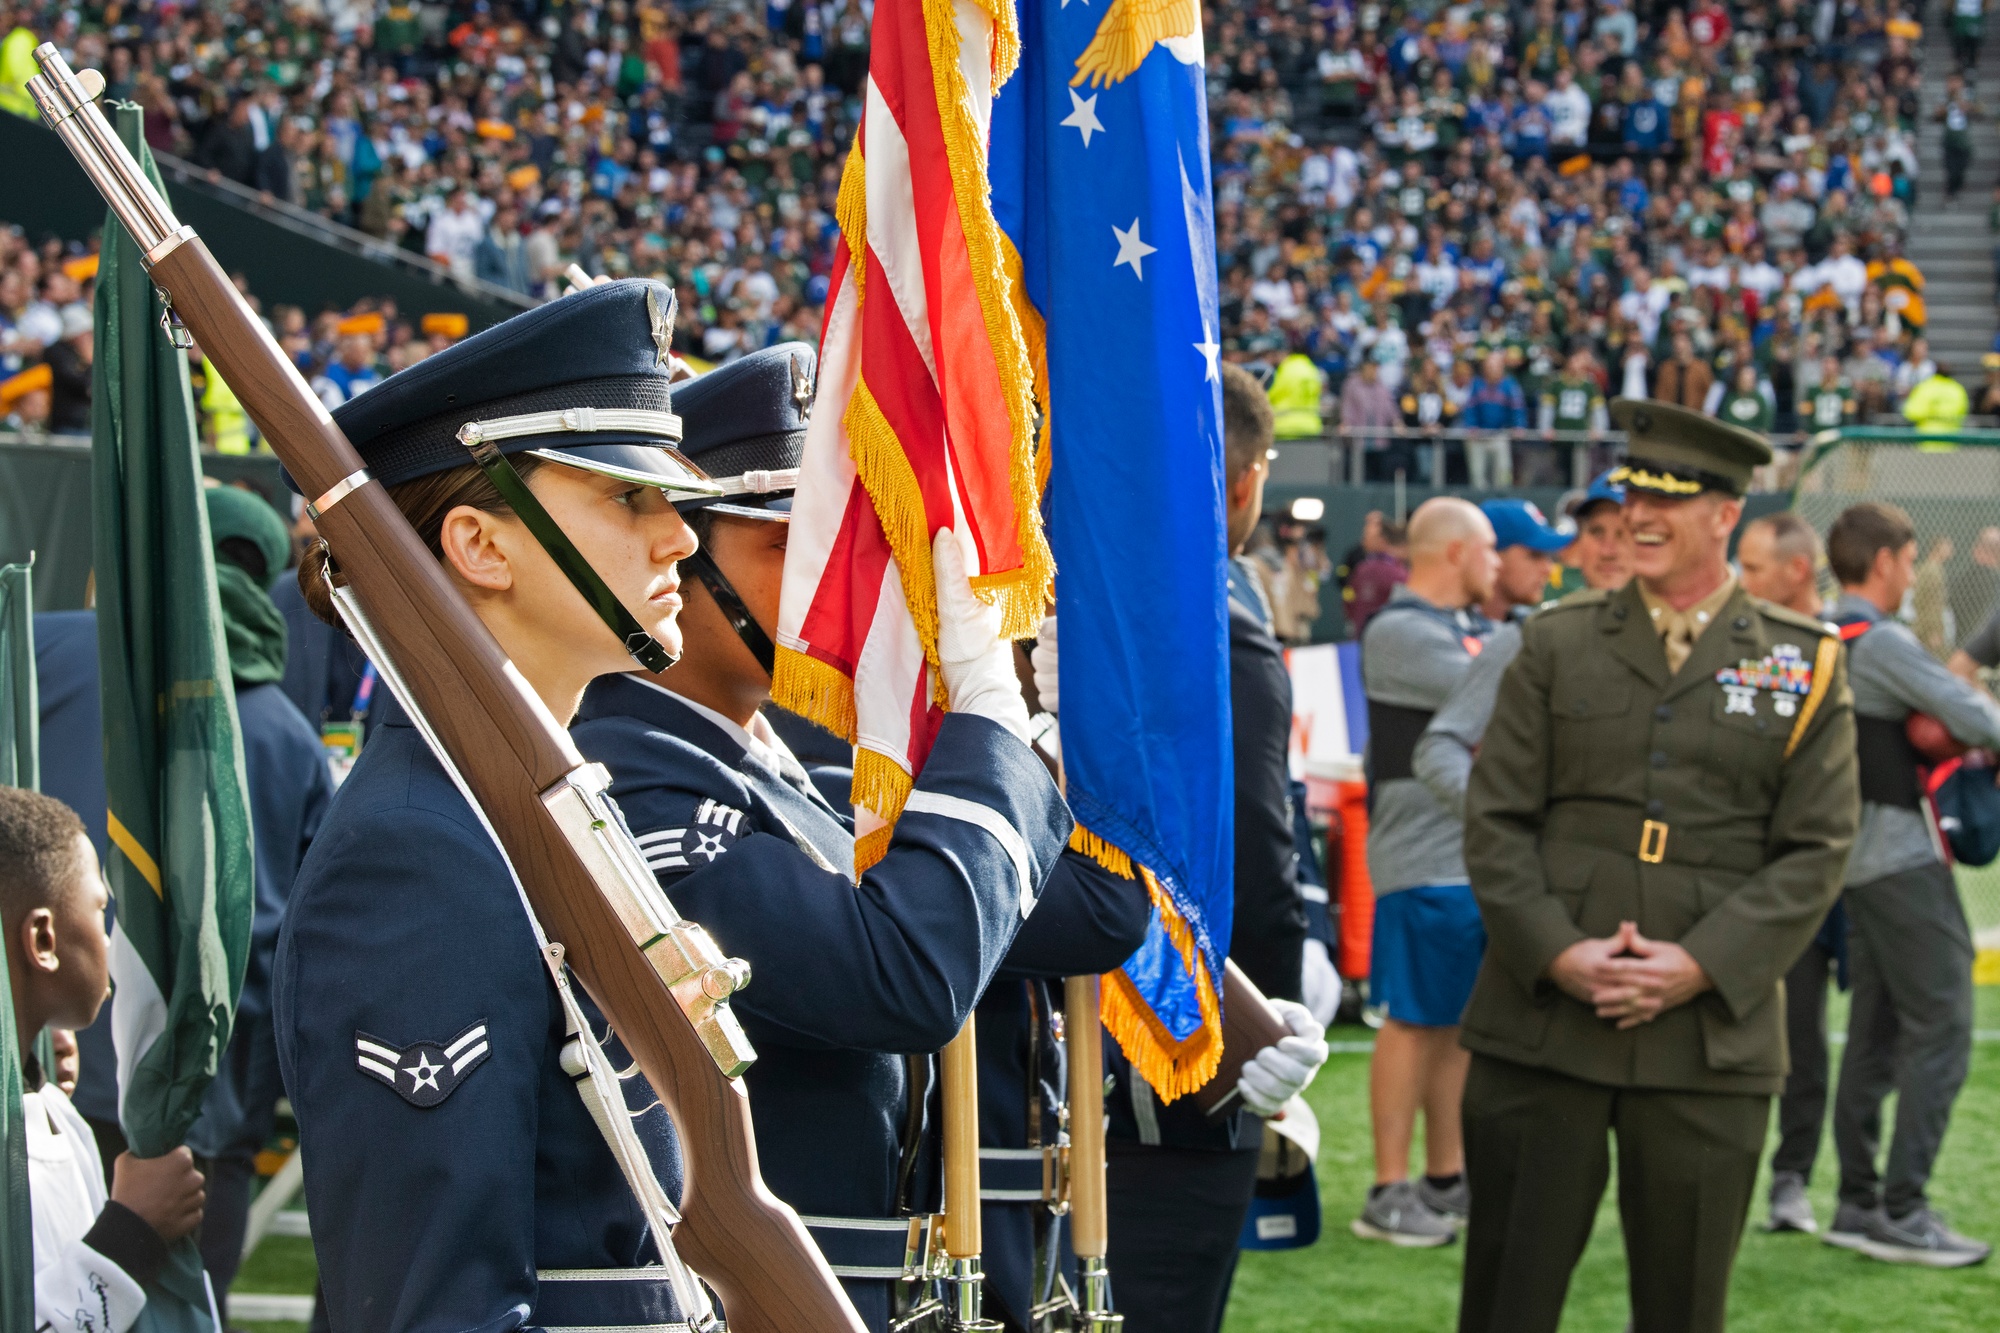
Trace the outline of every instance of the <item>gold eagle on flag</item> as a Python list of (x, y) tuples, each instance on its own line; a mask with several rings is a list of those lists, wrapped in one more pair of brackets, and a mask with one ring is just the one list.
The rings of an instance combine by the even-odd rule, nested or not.
[(1203, 63), (1200, 0), (1113, 0), (1091, 41), (1077, 61), (1072, 87), (1088, 80), (1093, 87), (1119, 82), (1137, 70), (1156, 44), (1164, 44), (1184, 65)]

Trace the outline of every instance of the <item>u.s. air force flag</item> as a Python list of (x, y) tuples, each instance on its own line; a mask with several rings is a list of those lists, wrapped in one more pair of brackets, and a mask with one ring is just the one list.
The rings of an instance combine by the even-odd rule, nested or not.
[(1019, 0), (1022, 64), (995, 102), (990, 164), (995, 214), (1015, 249), (1030, 339), (1045, 324), (1045, 357), (1037, 357), (1037, 395), (1046, 409), (1043, 465), (1061, 625), (1062, 737), (1068, 799), (1079, 822), (1076, 845), (1114, 868), (1146, 877), (1156, 909), (1147, 943), (1103, 989), (1104, 1019), (1128, 1057), (1165, 1099), (1193, 1090), (1212, 1077), (1222, 1046), (1218, 984), (1230, 940), (1233, 847), (1219, 339), (1200, 12), (1197, 0)]

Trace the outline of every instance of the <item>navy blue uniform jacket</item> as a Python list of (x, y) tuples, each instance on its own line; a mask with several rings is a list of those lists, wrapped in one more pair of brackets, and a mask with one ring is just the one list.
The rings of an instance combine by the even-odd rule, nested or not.
[[(387, 1332), (649, 1325), (679, 1319), (665, 1281), (592, 1281), (549, 1271), (627, 1269), (657, 1261), (641, 1211), (558, 1058), (566, 1036), (562, 1009), (505, 862), (470, 807), (400, 709), (384, 701), (360, 758), (342, 786), (298, 877), (279, 937), (275, 975), (277, 1041), (284, 1080), (297, 1116), (321, 1283), (333, 1328)], [(680, 1156), (667, 1113), (656, 1106), (633, 1122), (670, 1197), (681, 1197)], [(395, 1089), (362, 1063), (391, 1064), (358, 1042), (393, 1053), (430, 1042), (394, 1065)], [(656, 1101), (642, 1075), (626, 1081), (627, 1106), (638, 1111)], [(587, 1018), (602, 1032), (604, 1019), (578, 990)], [(609, 1052), (621, 1069), (631, 1061), (612, 1041)]]
[[(992, 721), (969, 715), (947, 716), (884, 859), (854, 883), (852, 827), (799, 768), (780, 772), (745, 746), (741, 733), (648, 681), (627, 676), (602, 678), (589, 689), (573, 733), (582, 752), (611, 770), (613, 793), (675, 908), (707, 928), (725, 951), (750, 961), (754, 980), (733, 1001), (759, 1054), (748, 1079), (764, 1176), (773, 1190), (806, 1217), (894, 1219), (908, 1088), (907, 1055), (933, 1053), (954, 1036), (1017, 942), (1044, 936), (1045, 883), (1060, 862), (1073, 824), (1054, 782), (1029, 748)], [(889, 1282), (843, 1275), (865, 1321), (886, 1326)], [(882, 1267), (843, 1260), (841, 1236), (814, 1228), (836, 1268)], [(1069, 918), (1071, 929), (1087, 928), (1088, 912)], [(1052, 913), (1047, 928), (1060, 936), (1065, 922)]]

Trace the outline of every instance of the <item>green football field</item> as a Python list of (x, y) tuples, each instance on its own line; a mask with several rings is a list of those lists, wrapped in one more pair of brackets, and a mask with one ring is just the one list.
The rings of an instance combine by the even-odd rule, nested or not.
[[(1420, 1252), (1360, 1241), (1347, 1230), (1373, 1174), (1367, 1111), (1368, 1055), (1351, 1049), (1335, 1054), (1308, 1094), (1323, 1128), (1318, 1170), (1326, 1226), (1317, 1245), (1301, 1250), (1243, 1255), (1225, 1333), (1440, 1333), (1455, 1327), (1462, 1248)], [(1881, 1265), (1795, 1235), (1769, 1236), (1756, 1229), (1757, 1211), (1737, 1264), (1731, 1307), (1731, 1333), (1904, 1333), (1982, 1333), (2000, 1326), (2000, 1262), (1951, 1273)], [(1933, 1182), (1933, 1201), (1960, 1231), (2000, 1243), (2000, 985), (1978, 989), (1979, 1042)], [(1577, 1272), (1563, 1328), (1566, 1333), (1620, 1333), (1628, 1317), (1624, 1267), (1615, 1208), (1615, 1169), (1591, 1244)], [(274, 1236), (251, 1257), (236, 1285), (236, 1292), (310, 1293), (315, 1269), (308, 1240)], [(2000, 868), (1965, 877), (1968, 910), (1976, 929), (2000, 926)], [(1811, 1187), (1823, 1223), (1832, 1214), (1835, 1171), (1829, 1134)], [(1337, 1047), (1365, 1046), (1372, 1033), (1356, 1026), (1328, 1034)], [(232, 1322), (265, 1333), (303, 1333), (304, 1324)], [(1838, 1040), (1845, 1023), (1845, 997), (1835, 994), (1829, 1019)]]
[[(1437, 1333), (1455, 1328), (1463, 1247), (1413, 1252), (1354, 1238), (1348, 1228), (1374, 1175), (1367, 1106), (1367, 1054), (1335, 1054), (1308, 1094), (1323, 1128), (1318, 1170), (1325, 1226), (1319, 1243), (1303, 1250), (1243, 1254), (1225, 1333)], [(1766, 1182), (1762, 1182), (1736, 1268), (1730, 1310), (1731, 1333), (1905, 1333), (1970, 1333), (2000, 1328), (2000, 1262), (1948, 1273), (1879, 1264), (1796, 1235), (1765, 1235), (1758, 1227)], [(2000, 985), (1982, 985), (1977, 993), (1978, 1044), (1932, 1184), (1933, 1203), (1964, 1233), (2000, 1244)], [(1624, 1262), (1616, 1211), (1615, 1166), (1593, 1237), (1573, 1281), (1563, 1333), (1622, 1333), (1629, 1315)], [(2000, 865), (1959, 874), (1971, 924), (1987, 946), (2000, 926)], [(1823, 1224), (1831, 1218), (1837, 1173), (1829, 1130), (1812, 1180), (1812, 1200)], [(1844, 1038), (1846, 996), (1836, 991), (1828, 1008), (1835, 1042)], [(1366, 1044), (1368, 1031), (1353, 1027), (1328, 1034), (1334, 1043)], [(1995, 979), (1990, 954), (1982, 958), (1981, 980)], [(1836, 1081), (1841, 1047), (1832, 1050)]]
[[(1302, 1250), (1243, 1254), (1225, 1333), (1434, 1333), (1455, 1328), (1462, 1246), (1414, 1252), (1356, 1239), (1347, 1229), (1373, 1176), (1367, 1105), (1367, 1054), (1335, 1054), (1308, 1095), (1323, 1127), (1318, 1169), (1325, 1226), (1318, 1244)], [(1730, 1312), (1731, 1333), (1904, 1333), (1972, 1333), (2000, 1327), (2000, 1266), (1938, 1272), (1879, 1264), (1796, 1235), (1767, 1235), (1758, 1230), (1760, 1207), (1745, 1238), (1735, 1273)], [(1989, 986), (1978, 990), (1979, 1046), (1933, 1181), (1933, 1202), (1958, 1229), (1985, 1240), (2000, 1239), (2000, 990)], [(1624, 1259), (1615, 1209), (1615, 1168), (1592, 1240), (1572, 1285), (1563, 1333), (1621, 1333), (1628, 1317)], [(1836, 1171), (1829, 1132), (1812, 1183), (1812, 1199), (1823, 1223), (1832, 1216)], [(1339, 1029), (1333, 1041), (1366, 1042), (1365, 1029)], [(1836, 999), (1835, 1021), (1844, 1023), (1845, 1005)]]

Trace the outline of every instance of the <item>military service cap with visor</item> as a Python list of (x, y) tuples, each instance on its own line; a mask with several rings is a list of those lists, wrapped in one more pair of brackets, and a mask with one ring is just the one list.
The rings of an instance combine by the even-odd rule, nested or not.
[(1774, 455), (1768, 442), (1759, 434), (1674, 404), (1651, 400), (1616, 398), (1608, 406), (1613, 425), (1627, 433), (1627, 462), (1606, 475), (1608, 480), (1631, 492), (1683, 500), (1710, 490), (1738, 498), (1747, 493), (1755, 468), (1770, 463)]
[(628, 280), (592, 286), (510, 319), (386, 379), (333, 411), (333, 417), (367, 465), (367, 471), (311, 502), (315, 516), (368, 477), (390, 487), (473, 463), (642, 666), (663, 671), (674, 660), (618, 600), (544, 508), (507, 457), (522, 454), (664, 491), (671, 499), (720, 493), (679, 450), (684, 428), (669, 395), (672, 330), (677, 305), (671, 287), (654, 280)]
[(789, 522), (815, 386), (816, 354), (809, 344), (794, 342), (759, 350), (720, 366), (680, 386), (675, 398), (684, 422), (683, 453), (722, 488), (719, 496), (696, 496), (676, 501), (685, 514), (699, 511)]
[[(687, 422), (685, 448), (692, 461), (711, 475), (723, 493), (677, 499), (677, 507), (692, 519), (701, 514), (789, 523), (814, 392), (816, 353), (805, 343), (787, 343), (753, 352), (683, 384), (676, 398)], [(775, 647), (705, 543), (682, 562), (708, 592), (730, 626), (767, 673), (774, 671)]]

